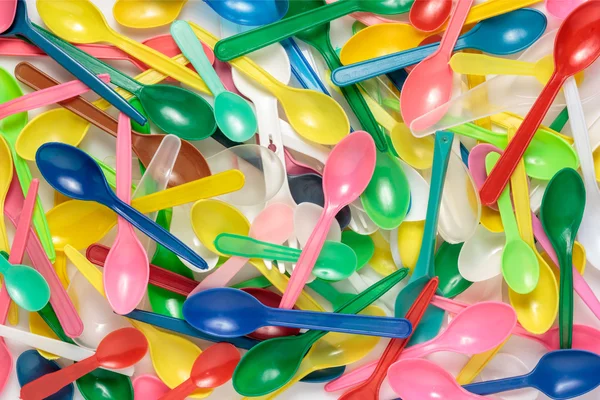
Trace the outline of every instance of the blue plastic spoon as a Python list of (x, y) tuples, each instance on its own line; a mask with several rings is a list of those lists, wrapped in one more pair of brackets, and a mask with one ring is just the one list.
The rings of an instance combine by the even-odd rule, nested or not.
[(151, 238), (173, 252), (201, 269), (208, 269), (207, 262), (197, 254), (169, 232), (127, 204), (120, 200), (110, 188), (98, 164), (88, 155), (78, 148), (65, 144), (53, 142), (42, 145), (36, 153), (36, 163), (42, 175), (53, 188), (66, 196), (80, 200), (95, 201), (106, 206)]
[[(494, 55), (506, 55), (519, 52), (527, 48), (537, 41), (545, 31), (547, 24), (546, 16), (542, 12), (532, 9), (520, 9), (515, 11), (479, 22), (472, 30), (460, 37), (456, 43), (454, 50), (475, 49)], [(368, 60), (336, 69), (332, 74), (332, 81), (339, 86), (348, 86), (376, 76), (392, 72), (418, 63), (436, 51), (440, 43), (434, 43), (428, 45)]]
[(287, 12), (289, 7), (289, 0), (271, 0), (267, 1), (263, 0), (205, 0), (206, 3), (221, 17), (240, 25), (253, 26), (259, 26), (269, 24), (277, 21), (283, 18)]
[[(59, 365), (55, 362), (44, 358), (35, 350), (27, 350), (20, 355), (16, 362), (16, 371), (18, 382), (21, 387), (28, 383), (33, 381), (43, 376), (57, 371), (61, 369)], [(74, 388), (72, 383), (71, 383), (50, 396), (45, 398), (45, 400), (69, 400), (73, 399), (74, 393)]]
[(595, 389), (600, 383), (600, 356), (594, 353), (580, 350), (558, 350), (547, 354), (542, 357), (535, 368), (529, 373), (525, 375), (471, 384), (462, 387), (470, 392), (481, 395), (486, 395), (532, 387), (540, 391), (550, 398), (559, 400), (579, 397)]
[(148, 120), (108, 85), (103, 82), (95, 75), (89, 71), (68, 55), (64, 51), (53, 44), (44, 37), (30, 21), (27, 13), (26, 0), (18, 0), (15, 18), (13, 23), (9, 29), (0, 35), (0, 37), (12, 37), (21, 36), (29, 40), (90, 88), (95, 92), (139, 124), (144, 125)]
[(375, 336), (405, 338), (412, 332), (412, 326), (406, 319), (320, 312), (315, 312), (274, 308), (265, 306), (249, 294), (239, 289), (227, 288), (217, 288), (200, 292), (188, 298), (183, 307), (183, 313), (185, 320), (200, 331), (216, 336), (225, 337), (234, 337), (246, 335), (263, 326), (283, 326), (326, 331), (368, 335)]

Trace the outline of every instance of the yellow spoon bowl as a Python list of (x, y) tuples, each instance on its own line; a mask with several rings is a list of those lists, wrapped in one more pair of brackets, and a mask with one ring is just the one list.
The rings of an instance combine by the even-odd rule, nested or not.
[[(0, 250), (8, 253), (10, 250), (6, 229), (4, 214), (4, 204), (13, 176), (13, 163), (10, 149), (4, 138), (0, 136)], [(18, 324), (18, 308), (15, 303), (11, 301), (8, 316), (8, 320), (10, 324), (14, 325)], [(0, 276), (0, 287), (4, 279)]]
[[(171, 333), (164, 332), (150, 325), (133, 320), (129, 320), (135, 328), (141, 331), (148, 340), (152, 362), (156, 373), (163, 382), (172, 389), (189, 379), (192, 367), (196, 359), (201, 353), (201, 349), (189, 340)], [(105, 297), (102, 273), (72, 246), (67, 245), (64, 250), (68, 258), (99, 293)], [(191, 398), (204, 398), (211, 394), (213, 390), (197, 390)]]
[(482, 206), (482, 211), (480, 219), (481, 224), (488, 230), (495, 233), (503, 232), (504, 230), (500, 216), (498, 211), (493, 209), (486, 206)]
[(398, 229), (398, 248), (402, 262), (404, 267), (408, 268), (412, 271), (416, 264), (420, 252), (424, 229), (425, 221), (416, 221), (412, 222), (404, 221)]
[(373, 255), (368, 263), (374, 271), (383, 276), (387, 276), (394, 272), (398, 269), (393, 259), (389, 244), (382, 236), (381, 232), (378, 231), (369, 236), (372, 238), (375, 248)]
[[(56, 340), (60, 340), (56, 334), (52, 330), (37, 312), (30, 312), (29, 315), (29, 329), (31, 333), (35, 334), (52, 339)], [(49, 360), (55, 360), (59, 358), (59, 356), (37, 349), (38, 353), (43, 357)]]
[(181, 11), (187, 0), (172, 0), (168, 1), (160, 0), (117, 0), (113, 7), (113, 15), (119, 24), (130, 28), (145, 29), (154, 28), (170, 24), (177, 18)]

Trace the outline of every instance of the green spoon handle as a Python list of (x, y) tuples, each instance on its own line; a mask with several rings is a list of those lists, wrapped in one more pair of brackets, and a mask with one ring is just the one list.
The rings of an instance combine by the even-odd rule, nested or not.
[[(385, 136), (367, 104), (357, 85), (348, 85), (350, 86), (340, 87), (341, 92), (359, 121), (363, 129), (370, 134), (373, 138), (377, 147), (381, 151), (387, 151), (388, 146)], [(343, 66), (332, 46), (328, 36), (320, 36), (324, 39), (315, 43), (317, 50), (322, 54), (330, 70), (333, 71)]]
[(246, 280), (237, 284), (231, 286), (231, 287), (240, 289), (247, 288), (267, 288), (273, 285), (271, 283), (264, 275), (263, 277), (262, 275), (257, 277)]
[(338, 290), (328, 283), (324, 281), (317, 278), (312, 282), (308, 284), (309, 287), (330, 302), (334, 299), (341, 294)]
[(461, 125), (450, 128), (448, 130), (454, 133), (459, 135), (468, 137), (491, 144), (502, 149), (506, 148), (508, 142), (506, 137), (498, 134), (494, 132), (478, 126), (472, 123), (468, 123)]
[(224, 87), (218, 76), (212, 66), (204, 51), (201, 43), (192, 30), (188, 23), (184, 21), (179, 20), (172, 23), (170, 31), (173, 38), (184, 56), (190, 61), (207, 85), (214, 97), (225, 91)]
[(261, 241), (250, 237), (225, 233), (218, 235), (214, 242), (216, 248), (223, 254), (249, 258), (260, 258), (288, 262), (297, 262), (300, 254), (301, 250), (278, 245)]
[(568, 121), (569, 120), (569, 116), (568, 109), (566, 106), (551, 124), (550, 128), (557, 132), (561, 132), (564, 127)]
[(435, 242), (442, 195), (454, 134), (448, 131), (440, 131), (436, 133), (434, 148), (434, 152), (431, 181), (422, 243), (418, 259), (410, 281), (412, 282), (422, 277), (427, 275), (431, 277), (435, 276), (435, 267), (434, 258)]
[[(365, 290), (358, 294), (352, 299), (342, 306), (335, 310), (336, 313), (352, 314), (356, 314), (363, 310), (382, 296), (408, 275), (409, 270), (406, 268), (402, 268), (377, 282)], [(307, 332), (303, 335), (307, 341), (315, 341), (326, 334), (327, 332), (319, 330), (312, 330)]]
[(567, 239), (567, 247), (564, 252), (557, 252), (558, 259), (560, 267), (560, 274), (559, 309), (559, 327), (560, 349), (572, 349), (573, 328), (574, 290), (573, 277), (572, 258), (573, 242)]
[(143, 89), (143, 86), (130, 77), (100, 60), (77, 48), (69, 43), (47, 31), (40, 27), (40, 32), (43, 35), (54, 44), (61, 48), (63, 51), (83, 65), (87, 69), (95, 74), (108, 73), (111, 79), (111, 83), (124, 89), (132, 93), (137, 94)]
[(274, 23), (229, 37), (218, 42), (214, 49), (216, 57), (223, 61), (228, 61), (247, 54), (265, 47), (271, 44), (279, 42), (305, 30), (328, 22), (356, 11), (360, 10), (359, 2), (352, 0), (342, 0), (313, 9), (289, 18), (285, 18)]
[[(53, 245), (52, 238), (46, 218), (45, 213), (38, 195), (36, 202), (32, 221), (44, 249), (50, 261), (53, 263), (56, 257), (56, 253)], [(13, 146), (11, 146), (11, 150), (15, 169), (24, 196), (26, 196), (30, 186), (32, 179), (31, 171), (26, 161), (17, 154)]]
[[(510, 196), (510, 185), (507, 185), (498, 198), (497, 203), (500, 215), (506, 236), (506, 242), (508, 243), (514, 240), (520, 240), (520, 235), (517, 221), (513, 209), (512, 202)], [(500, 154), (493, 152), (486, 157), (486, 170), (488, 175), (500, 158)]]

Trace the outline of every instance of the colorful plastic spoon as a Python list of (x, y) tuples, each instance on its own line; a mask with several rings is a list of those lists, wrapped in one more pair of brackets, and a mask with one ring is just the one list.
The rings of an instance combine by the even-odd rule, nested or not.
[[(53, 373), (61, 369), (59, 365), (55, 362), (44, 358), (35, 350), (28, 350), (20, 354), (16, 362), (16, 372), (19, 383), (21, 387), (28, 383), (37, 379), (45, 375)], [(57, 392), (46, 398), (49, 400), (73, 400), (74, 389), (72, 384), (69, 384)]]
[(561, 19), (565, 19), (576, 7), (583, 3), (583, 0), (545, 0), (546, 8), (548, 12), (557, 18)]
[(409, 12), (409, 21), (414, 27), (421, 31), (430, 32), (439, 29), (449, 17), (452, 7), (452, 0), (415, 0)]
[(181, 384), (160, 398), (160, 400), (183, 400), (197, 388), (215, 388), (221, 386), (231, 379), (235, 368), (240, 360), (240, 353), (233, 345), (226, 343), (218, 343), (207, 348), (195, 361), (189, 378)]
[(224, 135), (235, 142), (243, 142), (251, 138), (257, 131), (257, 121), (253, 111), (248, 102), (240, 96), (226, 90), (205, 54), (201, 44), (186, 21), (175, 21), (170, 29), (174, 39), (184, 54), (191, 62), (207, 84), (214, 97), (214, 106), (216, 123)]
[(325, 236), (333, 219), (342, 207), (352, 202), (364, 191), (370, 180), (375, 169), (376, 157), (375, 145), (369, 134), (359, 131), (350, 135), (339, 143), (331, 152), (325, 166), (323, 177), (323, 185), (325, 197), (325, 204), (324, 213), (304, 248), (300, 258), (291, 276), (290, 281), (282, 299), (281, 308), (292, 308), (309, 276), (325, 240)]
[[(497, 200), (538, 128), (552, 103), (566, 79), (591, 65), (600, 55), (600, 40), (593, 40), (600, 35), (600, 27), (597, 23), (600, 19), (600, 3), (594, 2), (587, 2), (575, 10), (565, 19), (556, 36), (554, 51), (555, 70), (552, 77), (534, 104), (511, 142), (489, 176), (481, 190), (480, 195), (482, 203), (487, 205), (492, 204)], [(581, 42), (582, 36), (589, 39)]]
[(2, 33), (9, 29), (13, 23), (15, 17), (17, 5), (17, 0), (8, 0), (0, 3), (0, 33)]
[(157, 377), (153, 375), (146, 374), (144, 375), (140, 375), (133, 379), (134, 400), (159, 400), (164, 395), (170, 391), (169, 387)]
[(9, 251), (9, 247), (4, 216), (4, 204), (11, 183), (13, 179), (13, 159), (11, 154), (11, 150), (3, 136), (0, 136), (0, 212), (0, 250), (8, 252)]
[(188, 0), (165, 1), (157, 0), (138, 1), (136, 0), (117, 0), (113, 7), (113, 15), (119, 24), (130, 28), (143, 29), (156, 28), (162, 26), (171, 24), (177, 17)]
[[(247, 335), (250, 338), (262, 341), (276, 337), (287, 336), (294, 336), (300, 333), (300, 329), (280, 326), (271, 325), (262, 327)], [(264, 305), (269, 307), (276, 308), (281, 300), (281, 295), (266, 289), (256, 288), (244, 288), (243, 291), (251, 295)]]

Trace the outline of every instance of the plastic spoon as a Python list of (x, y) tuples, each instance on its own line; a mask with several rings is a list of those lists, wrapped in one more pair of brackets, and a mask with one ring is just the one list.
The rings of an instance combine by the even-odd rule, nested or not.
[[(401, 105), (400, 109), (405, 123), (412, 129), (411, 123), (416, 119), (450, 100), (453, 83), (453, 73), (448, 64), (454, 47), (473, 1), (469, 0), (458, 0), (455, 9), (445, 33), (436, 52), (425, 59), (414, 68), (404, 84), (400, 99)], [(435, 118), (441, 119), (442, 115), (435, 115), (425, 123), (432, 125), (436, 122)]]
[(353, 1), (338, 2), (326, 5), (323, 1), (313, 0), (315, 4), (310, 10), (268, 25), (221, 40), (215, 48), (215, 53), (220, 60), (227, 61), (257, 50), (295, 35), (305, 30), (324, 24), (353, 12), (360, 11), (367, 11), (385, 15), (397, 14), (409, 11), (411, 2), (402, 0), (389, 2), (370, 2), (357, 0)]
[[(60, 104), (75, 114), (69, 113), (70, 117), (65, 118), (62, 114), (54, 115), (48, 124), (60, 124), (73, 117), (78, 120), (72, 122), (75, 126), (68, 123), (53, 141), (66, 142), (67, 144), (78, 145), (80, 141), (72, 141), (64, 136), (66, 131), (70, 135), (77, 135), (77, 129), (81, 129), (81, 135), (85, 135), (90, 124), (83, 125), (77, 117), (78, 116), (99, 127), (113, 137), (117, 137), (118, 125), (117, 120), (98, 109), (81, 97), (79, 97)], [(205, 159), (195, 146), (186, 141), (182, 141), (180, 153), (172, 171), (170, 181), (170, 186), (178, 186), (210, 175), (210, 170)], [(148, 167), (165, 135), (161, 134), (155, 134), (147, 135), (132, 131), (132, 148), (144, 166)], [(37, 89), (47, 88), (59, 83), (57, 81), (46, 75), (30, 64), (26, 63), (20, 63), (15, 70), (15, 74), (19, 80)], [(17, 148), (21, 144), (26, 148), (26, 159), (35, 160), (35, 153), (39, 147), (36, 140), (35, 145), (31, 146), (30, 142), (24, 143), (30, 135), (23, 135), (22, 140), (17, 139)], [(25, 133), (29, 128), (32, 135), (47, 135), (48, 129), (44, 124), (43, 129), (37, 124), (34, 130), (33, 123), (26, 126)]]
[(134, 378), (132, 383), (134, 391), (134, 400), (159, 400), (164, 395), (170, 391), (169, 387), (165, 384), (157, 377), (152, 375), (147, 374), (145, 375), (141, 375)]
[(113, 15), (115, 19), (119, 24), (130, 28), (143, 29), (156, 28), (162, 26), (171, 24), (177, 17), (188, 0), (165, 1), (159, 0), (140, 1), (122, 0), (117, 0), (113, 7)]
[(548, 12), (557, 18), (561, 19), (565, 19), (576, 7), (583, 3), (583, 0), (545, 0), (546, 8)]
[[(35, 350), (27, 350), (20, 355), (16, 363), (16, 371), (18, 380), (21, 387), (28, 383), (37, 379), (47, 374), (50, 374), (60, 370), (61, 368), (56, 362), (48, 360), (43, 357)], [(51, 396), (47, 397), (48, 400), (73, 400), (74, 389), (72, 384), (69, 384)]]
[(456, 382), (454, 377), (448, 372), (441, 367), (428, 360), (412, 359), (399, 361), (391, 367), (388, 373), (390, 384), (395, 393), (405, 400), (491, 400), (491, 398), (473, 394), (462, 388)]
[[(490, 350), (506, 340), (510, 335), (517, 322), (516, 314), (509, 305), (498, 302), (481, 302), (465, 309), (452, 320), (446, 329), (438, 336), (426, 342), (404, 349), (400, 355), (400, 359), (419, 358), (438, 351), (449, 351), (466, 354), (475, 354)], [(337, 391), (362, 382), (368, 379), (377, 366), (376, 360), (349, 373), (327, 385), (326, 391)], [(479, 324), (486, 319), (491, 324), (484, 326)], [(486, 328), (493, 325), (493, 329)]]
[(214, 97), (215, 120), (218, 126), (225, 136), (236, 142), (243, 142), (251, 138), (257, 130), (257, 122), (253, 111), (248, 102), (238, 95), (226, 90), (205, 54), (199, 41), (186, 21), (175, 21), (171, 26), (171, 32), (182, 52), (191, 62), (207, 84)]
[[(293, 209), (284, 204), (278, 203), (270, 203), (256, 218), (251, 225), (249, 233), (249, 237), (259, 240), (280, 244), (286, 241), (292, 234), (294, 229), (293, 222)], [(231, 280), (242, 268), (249, 260), (248, 258), (233, 256), (209, 276), (204, 278), (200, 284), (192, 291), (191, 295), (210, 288), (225, 287)], [(227, 216), (216, 212), (211, 213), (205, 206), (208, 203), (198, 202), (192, 209), (191, 214), (192, 224), (197, 237), (203, 242), (209, 240), (205, 233), (206, 227), (223, 226), (227, 224), (227, 219), (220, 221), (214, 220)], [(212, 237), (215, 232), (209, 232), (208, 236)], [(219, 203), (211, 203), (216, 205)]]
[(409, 21), (414, 27), (422, 31), (428, 32), (437, 30), (442, 26), (449, 16), (452, 8), (452, 0), (415, 0), (409, 12)]
[(8, 0), (0, 3), (0, 15), (2, 16), (0, 19), (0, 33), (2, 33), (9, 29), (13, 23), (15, 17), (17, 6), (17, 0)]
[(50, 298), (50, 290), (43, 276), (36, 270), (26, 265), (18, 264), (12, 264), (3, 257), (0, 257), (0, 273), (3, 275), (5, 288), (13, 301), (20, 307), (32, 312), (41, 310), (48, 302)]
[[(236, 391), (245, 396), (261, 396), (281, 387), (291, 379), (298, 369), (305, 355), (314, 343), (327, 333), (323, 331), (309, 331), (298, 336), (272, 339), (261, 343), (253, 348), (243, 357), (234, 374), (233, 384)], [(335, 310), (339, 313), (356, 313), (361, 311), (379, 298), (406, 276), (408, 269), (402, 269), (384, 278), (356, 296), (350, 301), (340, 308)], [(265, 366), (269, 364), (272, 374), (264, 374)], [(266, 364), (266, 360), (271, 360)]]
[(162, 400), (175, 400), (184, 399), (197, 388), (215, 388), (224, 384), (231, 379), (235, 368), (240, 360), (240, 353), (233, 345), (226, 343), (218, 343), (207, 348), (196, 360), (192, 368), (190, 378), (160, 398)]
[[(513, 291), (520, 294), (525, 294), (529, 293), (537, 286), (539, 279), (539, 264), (536, 255), (529, 245), (520, 237), (517, 222), (512, 209), (512, 205), (510, 201), (510, 190), (508, 187), (498, 200), (498, 205), (506, 236), (506, 243), (502, 255), (502, 273), (506, 282)], [(488, 173), (490, 172), (500, 157), (500, 154), (491, 152), (486, 156), (486, 169)]]
[[(325, 239), (325, 235), (335, 215), (340, 211), (342, 207), (348, 204), (358, 197), (365, 189), (372, 176), (375, 167), (376, 155), (374, 143), (370, 136), (365, 132), (354, 132), (335, 147), (330, 154), (326, 164), (323, 176), (323, 185), (325, 196), (325, 209), (323, 214), (304, 249), (291, 277), (288, 287), (284, 294), (280, 308), (289, 308), (293, 306), (310, 274)], [(343, 188), (342, 192), (334, 192)]]
[[(253, 258), (260, 258), (280, 261), (285, 262), (296, 263), (301, 253), (301, 250), (273, 244), (243, 236), (224, 233), (218, 236), (214, 241), (214, 245), (218, 251), (224, 254), (242, 257)], [(319, 255), (312, 273), (318, 278), (329, 281), (339, 281), (347, 278), (356, 270), (357, 264), (357, 256), (351, 248), (344, 244), (332, 241), (326, 241)]]
[[(350, 128), (346, 114), (339, 104), (333, 99), (325, 94), (309, 90), (292, 88), (283, 84), (269, 74), (247, 57), (241, 57), (230, 62), (233, 67), (240, 71), (266, 89), (278, 99), (286, 114), (290, 124), (299, 135), (306, 139), (317, 143), (331, 145), (338, 143), (341, 139), (348, 135)], [(218, 40), (214, 36), (191, 21), (190, 25), (199, 39), (213, 49)]]
[(455, 297), (462, 293), (470, 287), (473, 282), (464, 278), (460, 272), (459, 267), (459, 259), (464, 243), (452, 244), (445, 242), (437, 249), (434, 261), (435, 267), (435, 273), (439, 280), (439, 291), (444, 297), (451, 298)]
[(27, 39), (37, 46), (86, 85), (134, 120), (141, 124), (146, 124), (146, 118), (144, 117), (115, 92), (112, 88), (102, 81), (59, 48), (51, 43), (40, 33), (39, 28), (31, 23), (27, 14), (26, 0), (17, 0), (17, 6), (14, 21), (10, 28), (2, 33), (2, 37), (10, 37), (21, 36)]
[[(600, 41), (596, 42), (591, 39), (600, 34), (600, 28), (597, 28), (597, 20), (596, 11), (600, 8), (600, 4), (593, 2), (589, 2), (579, 7), (566, 18), (557, 34), (554, 49), (555, 71), (552, 77), (525, 118), (511, 143), (507, 148), (481, 190), (480, 195), (482, 202), (487, 205), (496, 201), (509, 179), (523, 153), (531, 141), (536, 131), (561, 87), (568, 77), (572, 76), (591, 65), (600, 55)], [(580, 41), (581, 37), (590, 38), (585, 41)]]
[[(454, 47), (454, 51), (469, 49), (473, 49), (496, 55), (506, 55), (519, 52), (527, 48), (539, 39), (546, 29), (547, 21), (543, 13), (532, 9), (521, 9), (479, 22), (474, 28), (459, 37)], [(348, 65), (334, 71), (332, 75), (333, 82), (339, 85), (346, 85), (359, 82), (373, 77), (405, 68), (418, 63), (431, 54), (439, 47), (439, 43), (434, 43)], [(436, 0), (449, 4), (452, 2), (445, 0)], [(496, 40), (490, 41), (490, 37)], [(462, 53), (461, 57), (468, 53)]]
[(8, 251), (9, 247), (4, 216), (4, 204), (13, 176), (13, 162), (10, 148), (4, 138), (0, 135), (0, 212), (0, 251)]
[(502, 257), (506, 240), (504, 233), (491, 232), (480, 224), (473, 236), (465, 242), (458, 257), (458, 269), (462, 277), (472, 282), (482, 282), (494, 278), (502, 273)]
[(146, 353), (148, 348), (148, 344), (145, 338), (138, 330), (131, 328), (125, 328), (109, 334), (100, 344), (97, 353), (91, 357), (54, 373), (46, 375), (31, 382), (22, 387), (21, 392), (21, 397), (29, 399), (43, 399), (59, 390), (73, 381), (101, 366), (107, 366), (115, 368), (126, 368), (140, 361)]
[(572, 169), (565, 169), (556, 174), (546, 189), (540, 211), (540, 216), (544, 229), (559, 257), (560, 265), (560, 272), (559, 318), (561, 349), (568, 349), (572, 347), (573, 313), (573, 266), (572, 251), (574, 242), (577, 231), (581, 223), (585, 206), (585, 190), (583, 182), (578, 173)]
[[(207, 268), (206, 262), (172, 235), (130, 206), (121, 201), (109, 188), (98, 165), (85, 153), (74, 147), (57, 143), (51, 143), (41, 146), (36, 155), (37, 165), (45, 179), (57, 190), (68, 196), (81, 200), (94, 200), (110, 208), (153, 239), (200, 268)], [(72, 183), (76, 185), (74, 190)]]
[(520, 376), (466, 385), (462, 387), (472, 393), (484, 395), (530, 387), (534, 387), (549, 397), (559, 399), (575, 398), (589, 392), (597, 387), (600, 383), (597, 375), (600, 370), (600, 357), (594, 353), (578, 350), (558, 350), (544, 355), (539, 361), (537, 365), (530, 373)]

